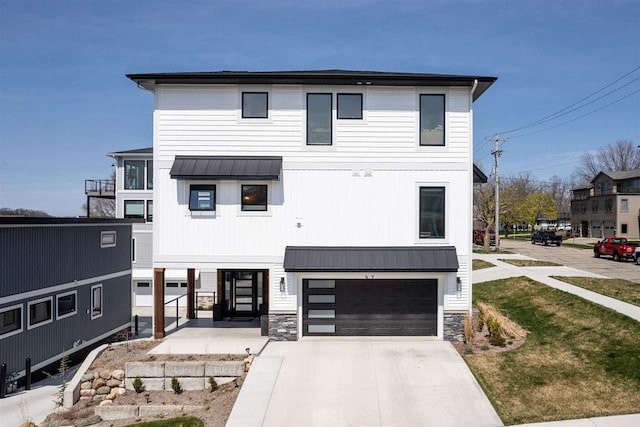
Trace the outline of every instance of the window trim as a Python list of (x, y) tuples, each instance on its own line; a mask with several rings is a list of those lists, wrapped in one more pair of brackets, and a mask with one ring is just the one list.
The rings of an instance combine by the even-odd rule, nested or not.
[(0, 340), (22, 333), (24, 329), (24, 305), (22, 303), (0, 308), (0, 314), (17, 309), (21, 310), (20, 311), (19, 320), (20, 318), (20, 328), (0, 335)]
[[(103, 288), (102, 284), (101, 284), (91, 286), (90, 295), (90, 316), (92, 320), (102, 317), (104, 310), (104, 297)], [(94, 290), (98, 288), (100, 289), (100, 313), (94, 316)]]
[[(73, 316), (77, 314), (78, 312), (78, 303), (77, 290), (72, 290), (74, 291), (71, 291), (59, 294), (56, 295), (56, 320), (58, 320)], [(59, 313), (59, 307), (58, 303), (59, 299), (69, 295), (75, 295), (75, 302), (74, 309), (72, 312), (61, 315)]]
[(132, 237), (131, 242), (131, 261), (132, 263), (136, 263), (136, 237)]
[[(143, 199), (125, 199), (127, 200), (123, 200), (123, 218), (128, 218), (145, 219), (145, 200)], [(142, 202), (142, 208), (143, 211), (141, 215), (135, 215), (127, 214), (127, 203), (129, 202)]]
[[(441, 147), (447, 147), (447, 127), (448, 129), (447, 120), (447, 93), (441, 92), (436, 92), (432, 93), (426, 92), (419, 92), (417, 101), (418, 125), (418, 136), (417, 134), (418, 145), (420, 148)], [(423, 144), (421, 136), (422, 136), (422, 110), (421, 101), (423, 96), (437, 96), (442, 97), (443, 115), (443, 137), (442, 144)]]
[[(240, 189), (240, 209), (242, 213), (261, 213), (268, 212), (269, 208), (269, 184), (241, 184)], [(265, 187), (265, 202), (264, 209), (245, 209), (244, 196), (244, 188), (249, 186), (254, 187)], [(250, 205), (253, 206), (262, 206), (260, 205)]]
[[(142, 191), (146, 189), (147, 179), (147, 160), (133, 159), (123, 160), (123, 190), (128, 191)], [(142, 162), (143, 171), (142, 178), (142, 186), (139, 188), (127, 188), (127, 162)]]
[[(153, 199), (147, 199), (145, 202), (145, 222), (150, 223), (154, 222), (153, 221)], [(149, 205), (151, 202), (151, 209), (149, 209)], [(151, 211), (151, 215), (149, 215), (150, 210)]]
[[(103, 248), (107, 248), (116, 247), (117, 243), (117, 234), (115, 230), (110, 230), (106, 231), (101, 231), (100, 238), (100, 247)], [(108, 235), (113, 235), (113, 243), (104, 243), (104, 237)]]
[[(35, 329), (36, 328), (53, 322), (54, 311), (53, 302), (53, 296), (49, 296), (47, 297), (41, 298), (27, 302), (27, 330)], [(35, 304), (42, 303), (48, 300), (51, 305), (51, 309), (50, 318), (31, 325), (30, 307)]]
[[(450, 212), (449, 205), (449, 197), (448, 199), (449, 188), (448, 183), (440, 182), (418, 182), (416, 185), (416, 206), (415, 213), (416, 211), (415, 224), (415, 241), (419, 244), (431, 244), (438, 243), (436, 244), (448, 243), (450, 234), (449, 229), (450, 219), (446, 216)], [(441, 188), (444, 192), (444, 201), (443, 205), (444, 209), (443, 222), (444, 220), (444, 237), (420, 237), (420, 200), (421, 188)]]
[[(339, 120), (364, 120), (364, 98), (362, 93), (338, 92), (336, 95), (336, 118)], [(340, 117), (340, 96), (359, 96), (360, 100), (360, 117)]]
[[(190, 212), (210, 212), (215, 213), (217, 205), (217, 188), (216, 184), (189, 184), (188, 193), (188, 208)], [(194, 189), (197, 190), (206, 190), (213, 191), (212, 208), (203, 209), (199, 208), (192, 208), (191, 203), (191, 194)]]
[[(269, 119), (269, 92), (265, 91), (243, 91), (241, 94), (241, 119)], [(265, 116), (249, 116), (245, 115), (245, 94), (250, 95), (266, 95), (266, 103)]]
[[(628, 198), (623, 198), (621, 199), (620, 208), (620, 213), (628, 213), (629, 209), (628, 208)], [(623, 204), (626, 204), (626, 208), (623, 208)]]
[[(306, 103), (305, 107), (306, 111), (305, 126), (305, 145), (308, 147), (332, 147), (333, 145), (334, 125), (333, 121), (334, 117), (333, 110), (333, 92), (306, 92)], [(330, 98), (331, 111), (330, 112), (331, 122), (329, 143), (309, 143), (309, 95), (328, 95)]]

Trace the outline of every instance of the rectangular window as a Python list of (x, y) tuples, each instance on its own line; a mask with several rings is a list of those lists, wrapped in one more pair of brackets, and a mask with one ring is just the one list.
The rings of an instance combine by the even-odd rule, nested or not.
[(50, 323), (53, 321), (52, 312), (52, 297), (45, 298), (29, 302), (28, 303), (28, 320), (27, 329), (31, 329), (35, 327)]
[(332, 145), (332, 94), (320, 93), (307, 93), (307, 145)]
[(267, 211), (267, 185), (242, 185), (241, 188), (242, 195), (241, 206), (241, 211)]
[(445, 187), (420, 187), (419, 214), (419, 238), (445, 238)]
[(22, 332), (22, 305), (20, 304), (0, 309), (0, 339), (8, 337)]
[(144, 183), (145, 171), (145, 160), (125, 160), (124, 163), (124, 189), (143, 190), (145, 182)]
[(103, 312), (103, 304), (102, 285), (96, 285), (91, 287), (91, 320), (102, 316)]
[(335, 288), (335, 280), (308, 280), (308, 288), (313, 289), (326, 289)]
[(132, 263), (135, 263), (136, 261), (136, 240), (137, 239), (133, 238), (132, 239), (131, 249)]
[(167, 282), (166, 285), (167, 288), (177, 288), (179, 287), (179, 283), (177, 282)]
[(146, 162), (147, 168), (147, 189), (151, 190), (152, 188), (153, 190), (153, 160), (149, 160)]
[(627, 234), (628, 232), (628, 224), (621, 224), (621, 234)]
[(147, 212), (146, 221), (148, 222), (152, 222), (153, 220), (153, 200), (147, 200), (146, 205), (147, 203)]
[(137, 284), (137, 288), (150, 288), (150, 283), (148, 282), (138, 282)]
[(144, 200), (124, 200), (124, 218), (144, 218)]
[(190, 190), (189, 209), (192, 211), (215, 211), (215, 199), (216, 185), (191, 185)]
[(242, 92), (242, 118), (268, 118), (268, 92)]
[(445, 99), (444, 95), (420, 95), (420, 146), (441, 146), (445, 145)]
[(628, 213), (628, 199), (621, 199), (620, 212), (626, 213), (627, 211)]
[(116, 245), (116, 231), (102, 231), (101, 234), (101, 248), (115, 247)]
[(71, 316), (77, 314), (77, 291), (73, 291), (65, 293), (56, 296), (56, 305), (57, 309), (56, 318), (60, 319)]
[(335, 303), (335, 295), (308, 295), (308, 302), (311, 303)]
[(342, 94), (338, 93), (337, 96), (337, 119), (363, 119), (363, 99), (362, 94)]

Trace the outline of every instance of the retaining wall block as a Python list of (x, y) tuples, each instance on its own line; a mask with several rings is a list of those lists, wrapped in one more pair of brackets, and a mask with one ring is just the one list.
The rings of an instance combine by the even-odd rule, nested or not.
[(125, 376), (128, 378), (134, 378), (137, 376), (150, 378), (151, 377), (164, 377), (165, 366), (165, 362), (127, 362), (125, 365)]
[(215, 362), (205, 362), (205, 375), (208, 379), (209, 376), (220, 377), (236, 377), (241, 376), (244, 372), (244, 361), (219, 361)]
[(205, 362), (203, 361), (172, 362), (167, 361), (165, 364), (165, 377), (200, 377), (204, 376), (205, 366)]
[[(177, 377), (183, 390), (201, 390), (205, 389), (205, 378), (201, 377), (194, 378), (192, 377)], [(172, 378), (165, 378), (164, 388), (168, 391), (172, 391)], [(206, 384), (208, 386), (208, 379)]]
[(139, 410), (137, 405), (105, 405), (103, 406), (97, 406), (95, 409), (95, 414), (100, 416), (104, 420), (115, 420), (127, 418), (138, 418)]
[[(145, 390), (164, 390), (164, 376), (159, 378), (141, 378)], [(134, 390), (134, 389), (132, 384), (135, 378), (125, 378), (125, 388), (128, 390)]]
[(181, 412), (182, 410), (182, 405), (143, 405), (139, 407), (138, 417), (142, 418), (142, 417), (165, 416)]

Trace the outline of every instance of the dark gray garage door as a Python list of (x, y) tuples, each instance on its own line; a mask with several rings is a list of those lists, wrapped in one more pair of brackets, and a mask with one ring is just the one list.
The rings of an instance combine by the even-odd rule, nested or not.
[(303, 335), (313, 336), (339, 335), (344, 336), (437, 336), (437, 279), (414, 280), (410, 279), (386, 280), (326, 280), (304, 279), (303, 284)]

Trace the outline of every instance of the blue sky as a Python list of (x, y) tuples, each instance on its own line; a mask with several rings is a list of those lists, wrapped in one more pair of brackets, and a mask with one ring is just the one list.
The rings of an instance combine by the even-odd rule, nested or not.
[[(499, 81), (476, 102), (474, 112), (475, 158), (490, 172), (490, 148), (482, 138), (536, 121), (588, 95), (640, 65), (640, 1), (491, 1), (377, 0), (267, 1), (174, 1), (0, 0), (0, 207), (40, 209), (61, 216), (80, 215), (84, 196), (84, 179), (109, 177), (112, 163), (105, 152), (152, 146), (152, 97), (125, 78), (124, 73), (231, 70), (349, 69), (498, 76)], [(579, 120), (533, 135), (512, 138), (504, 147), (500, 170), (506, 175), (529, 171), (541, 181), (554, 175), (569, 176), (582, 152), (599, 148), (620, 139), (631, 139), (640, 146), (640, 92)], [(627, 87), (575, 113), (524, 132), (535, 131), (572, 119), (640, 89), (640, 69), (606, 91), (631, 81)]]

